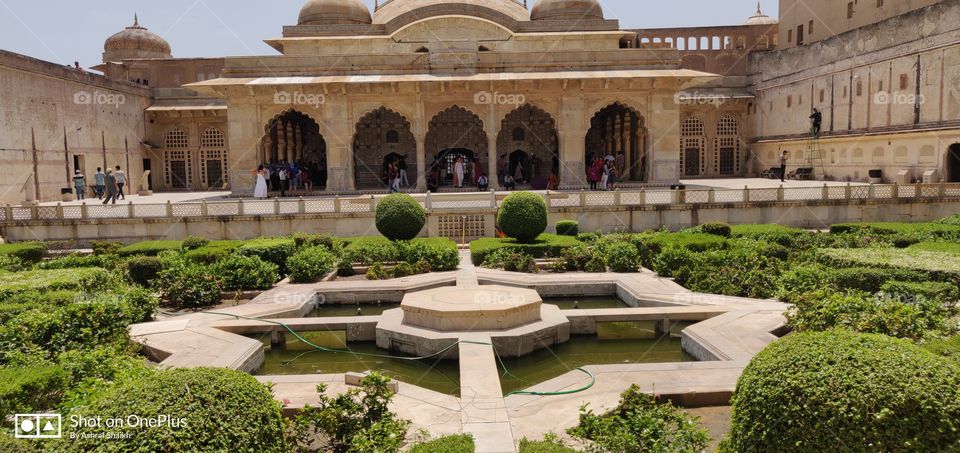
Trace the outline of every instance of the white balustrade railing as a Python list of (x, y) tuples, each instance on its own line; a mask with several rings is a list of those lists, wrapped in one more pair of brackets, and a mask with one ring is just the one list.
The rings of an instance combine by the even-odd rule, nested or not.
[[(872, 200), (935, 200), (960, 199), (960, 183), (903, 185), (847, 185), (765, 188), (669, 190), (654, 189), (620, 190), (605, 192), (577, 191), (555, 192), (541, 192), (550, 209), (605, 209), (623, 207), (657, 206), (674, 204), (685, 205), (830, 202)], [(177, 203), (100, 205), (100, 203), (32, 206), (7, 206), (0, 208), (0, 223), (11, 223), (31, 221), (85, 220), (138, 218), (151, 219), (196, 217), (288, 216), (301, 215), (351, 213), (373, 213), (382, 194), (350, 197), (294, 198), (263, 200), (219, 200)], [(475, 192), (465, 193), (413, 194), (414, 198), (429, 212), (455, 212), (495, 210), (509, 193), (505, 192)]]

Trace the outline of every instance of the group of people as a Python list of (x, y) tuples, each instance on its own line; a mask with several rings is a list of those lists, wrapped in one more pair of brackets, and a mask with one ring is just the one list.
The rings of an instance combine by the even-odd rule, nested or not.
[(618, 179), (623, 173), (625, 169), (625, 157), (623, 151), (619, 151), (616, 156), (609, 154), (604, 157), (598, 154), (593, 155), (589, 161), (590, 163), (587, 169), (587, 177), (591, 190), (600, 190), (604, 191), (613, 190)]
[[(98, 200), (103, 200), (103, 204), (116, 204), (118, 199), (125, 200), (124, 188), (127, 183), (127, 175), (118, 164), (114, 169), (108, 169), (104, 173), (101, 167), (98, 167), (94, 176), (94, 182), (93, 191)], [(76, 169), (73, 177), (73, 181), (76, 194), (78, 200), (86, 200), (86, 178), (80, 169)]]
[(260, 199), (268, 198), (270, 192), (279, 192), (281, 197), (286, 197), (289, 191), (301, 191), (310, 192), (314, 189), (315, 183), (321, 186), (325, 185), (326, 172), (324, 163), (320, 162), (304, 163), (289, 162), (285, 161), (275, 162), (268, 165), (260, 165), (254, 172), (256, 179), (254, 191), (254, 197)]
[(455, 188), (463, 188), (469, 186), (475, 186), (481, 191), (489, 190), (489, 179), (484, 172), (479, 159), (475, 158), (467, 158), (463, 156), (457, 156), (450, 165), (448, 170), (445, 156), (436, 154), (430, 166), (427, 179), (427, 188), (429, 192), (434, 192), (438, 191), (445, 177), (444, 173), (449, 171), (452, 178), (452, 183)]
[(396, 193), (401, 191), (401, 187), (409, 187), (410, 184), (408, 176), (408, 172), (407, 155), (395, 155), (384, 162), (384, 176), (390, 193)]

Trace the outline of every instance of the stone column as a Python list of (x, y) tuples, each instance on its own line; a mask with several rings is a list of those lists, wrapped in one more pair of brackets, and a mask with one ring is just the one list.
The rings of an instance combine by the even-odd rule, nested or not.
[(286, 154), (287, 143), (286, 136), (286, 120), (280, 119), (277, 123), (276, 130), (277, 128), (277, 145), (276, 162), (280, 162)]
[(425, 136), (422, 134), (415, 134), (417, 163), (417, 174), (416, 189), (419, 191), (425, 191), (427, 188), (427, 178), (431, 176), (427, 174), (428, 168), (425, 146)]
[(356, 190), (355, 173), (353, 169), (353, 155), (352, 144), (353, 134), (351, 130), (352, 126), (349, 120), (352, 116), (345, 97), (340, 95), (337, 96), (328, 96), (323, 107), (325, 120), (323, 125), (328, 129), (323, 131), (323, 135), (327, 140), (327, 159), (328, 175), (327, 192), (342, 192)]
[(489, 181), (490, 190), (500, 190), (499, 179), (497, 176), (497, 159), (500, 152), (498, 149), (498, 133), (494, 132), (487, 132), (488, 148), (487, 166), (486, 175)]
[(652, 104), (648, 117), (650, 121), (649, 131), (650, 135), (649, 142), (655, 144), (655, 149), (648, 150), (648, 162), (651, 166), (649, 182), (660, 184), (674, 184), (679, 181), (680, 173), (679, 165), (680, 161), (680, 136), (679, 123), (680, 115), (679, 108), (673, 97), (677, 88), (673, 86), (660, 87), (655, 84), (655, 95), (651, 97)]
[(254, 104), (239, 103), (229, 105), (230, 113), (228, 121), (229, 164), (228, 168), (230, 184), (233, 195), (242, 196), (250, 196), (253, 192), (255, 181), (255, 176), (252, 171), (259, 165), (258, 146), (262, 133), (262, 126), (259, 122), (258, 115), (258, 105)]
[(299, 124), (294, 127), (294, 157), (293, 161), (298, 161), (302, 159), (302, 152), (303, 148), (302, 137), (302, 130)]
[(286, 139), (286, 160), (288, 164), (293, 161), (294, 146), (294, 126), (292, 123), (288, 123), (285, 125)]
[[(586, 134), (590, 126), (590, 122), (595, 112), (586, 112), (586, 103), (581, 93), (575, 91), (571, 96), (563, 98), (561, 104), (563, 106), (556, 124), (558, 133), (559, 147), (560, 173), (560, 188), (577, 188), (587, 185), (585, 164), (586, 156), (585, 144)], [(597, 148), (596, 152), (604, 152)]]

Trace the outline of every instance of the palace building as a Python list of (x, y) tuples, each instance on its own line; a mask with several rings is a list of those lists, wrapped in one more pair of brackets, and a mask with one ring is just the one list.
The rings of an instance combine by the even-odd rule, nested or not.
[[(379, 0), (372, 11), (359, 0), (308, 0), (277, 37), (265, 40), (278, 53), (258, 57), (176, 58), (174, 49), (139, 20), (106, 40), (99, 75), (6, 52), (0, 53), (0, 93), (5, 101), (0, 114), (0, 157), (17, 175), (0, 183), (3, 203), (56, 200), (76, 168), (91, 177), (97, 167), (121, 165), (131, 177), (131, 185), (161, 191), (228, 190), (239, 197), (252, 195), (256, 167), (293, 165), (312, 174), (312, 194), (385, 192), (385, 165), (403, 160), (411, 191), (452, 190), (456, 162), (462, 158), (468, 183), (482, 173), (490, 176), (491, 188), (499, 188), (498, 169), (517, 178), (522, 187), (543, 188), (554, 178), (562, 189), (585, 189), (592, 160), (612, 155), (620, 167), (619, 186), (671, 186), (683, 179), (756, 176), (773, 166), (785, 149), (793, 167), (810, 167), (818, 179), (862, 181), (879, 175), (882, 180), (936, 178), (960, 182), (960, 104), (957, 75), (960, 8), (955, 2), (885, 1), (872, 10), (862, 2), (805, 2), (782, 0), (780, 22), (758, 11), (741, 25), (626, 30), (594, 0)], [(809, 139), (809, 116), (813, 107), (820, 108), (825, 122), (819, 140)], [(920, 106), (908, 103), (907, 94), (925, 100)]]

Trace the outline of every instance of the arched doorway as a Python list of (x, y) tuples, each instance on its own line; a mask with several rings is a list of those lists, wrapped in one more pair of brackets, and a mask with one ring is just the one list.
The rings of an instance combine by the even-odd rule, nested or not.
[(485, 163), (481, 161), (488, 157), (488, 147), (487, 138), (482, 120), (475, 114), (466, 109), (459, 106), (453, 106), (438, 113), (430, 122), (425, 144), (427, 156), (431, 157), (434, 163), (430, 167), (431, 177), (434, 183), (440, 186), (449, 186), (453, 184), (453, 165), (458, 157), (463, 157), (465, 162), (465, 186), (472, 185), (477, 176), (473, 170), (472, 160), (476, 160), (476, 168), (482, 173)]
[[(649, 168), (646, 143), (647, 135), (644, 117), (635, 110), (617, 102), (598, 111), (591, 120), (591, 126), (585, 137), (585, 158), (586, 166), (588, 170), (595, 157), (605, 158), (610, 155), (619, 162), (623, 161), (623, 166), (618, 177), (620, 181), (628, 181), (641, 182), (646, 181)], [(622, 159), (618, 156), (622, 153)]]
[(960, 143), (957, 143), (950, 146), (948, 152), (948, 181), (953, 183), (960, 182)]
[(508, 114), (502, 122), (497, 144), (497, 150), (515, 150), (507, 156), (509, 174), (516, 177), (518, 165), (522, 167), (524, 177), (522, 183), (530, 183), (537, 187), (546, 187), (551, 172), (559, 176), (559, 141), (555, 122), (550, 114), (539, 108), (529, 104), (524, 104)]
[(406, 186), (415, 186), (417, 181), (416, 148), (416, 140), (410, 129), (410, 122), (399, 113), (385, 107), (381, 107), (364, 115), (357, 123), (354, 141), (354, 173), (357, 190), (379, 190), (387, 188), (386, 173), (387, 164), (395, 162), (405, 168), (407, 175)]
[[(313, 183), (314, 190), (322, 190), (326, 187), (327, 175), (327, 152), (326, 143), (320, 132), (319, 124), (307, 115), (295, 110), (290, 110), (274, 118), (267, 126), (261, 142), (261, 162), (271, 168), (271, 174), (276, 175), (281, 166), (293, 163), (302, 171), (308, 172)], [(273, 181), (274, 185), (278, 182)]]

